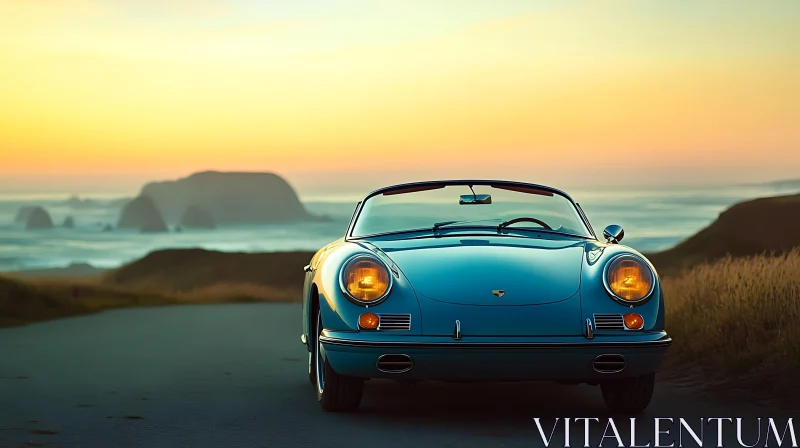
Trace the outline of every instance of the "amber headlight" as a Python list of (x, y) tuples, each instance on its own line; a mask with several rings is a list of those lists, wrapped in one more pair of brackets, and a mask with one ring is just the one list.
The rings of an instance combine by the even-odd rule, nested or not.
[(356, 255), (346, 262), (341, 273), (341, 286), (343, 291), (352, 299), (358, 303), (367, 305), (379, 302), (387, 296), (392, 284), (391, 276), (388, 270), (384, 264), (376, 258), (370, 255)]
[(629, 303), (633, 304), (646, 300), (650, 295), (654, 288), (654, 275), (648, 264), (639, 257), (631, 254), (623, 254), (613, 258), (606, 264), (604, 279), (605, 286), (610, 295), (622, 303)]

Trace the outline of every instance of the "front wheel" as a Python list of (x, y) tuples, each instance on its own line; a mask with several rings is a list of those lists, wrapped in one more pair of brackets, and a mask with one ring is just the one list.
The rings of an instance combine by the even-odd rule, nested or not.
[(327, 359), (324, 348), (319, 341), (319, 335), (322, 329), (321, 313), (318, 313), (315, 331), (316, 336), (316, 345), (313, 351), (314, 360), (312, 369), (315, 376), (315, 383), (318, 401), (324, 410), (333, 412), (352, 411), (359, 407), (363, 391), (363, 379), (343, 376), (334, 371)]
[(645, 410), (648, 406), (651, 400), (653, 394), (655, 383), (655, 372), (641, 376), (609, 381), (601, 383), (601, 392), (606, 405), (613, 413), (638, 414)]

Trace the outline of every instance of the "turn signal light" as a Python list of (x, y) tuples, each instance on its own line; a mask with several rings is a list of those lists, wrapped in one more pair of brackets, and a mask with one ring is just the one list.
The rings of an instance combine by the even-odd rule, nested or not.
[(640, 314), (634, 313), (628, 313), (624, 315), (624, 323), (627, 329), (632, 330), (639, 330), (643, 328), (644, 324), (643, 318)]
[(379, 324), (379, 318), (377, 314), (373, 313), (364, 313), (359, 316), (358, 324), (361, 329), (366, 329), (373, 330), (377, 328)]

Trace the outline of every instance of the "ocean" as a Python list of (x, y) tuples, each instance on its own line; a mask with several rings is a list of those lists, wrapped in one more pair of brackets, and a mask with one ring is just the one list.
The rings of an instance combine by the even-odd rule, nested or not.
[[(118, 207), (69, 205), (65, 194), (44, 194), (30, 195), (7, 193), (0, 196), (0, 271), (63, 267), (73, 263), (88, 263), (97, 267), (112, 268), (141, 257), (152, 251), (167, 248), (202, 248), (218, 250), (251, 252), (304, 250), (313, 251), (343, 235), (357, 200), (315, 198), (303, 203), (310, 212), (331, 217), (331, 221), (274, 224), (270, 225), (221, 227), (211, 230), (185, 230), (179, 233), (145, 234), (132, 230), (102, 231), (106, 224), (116, 225), (119, 213)], [(722, 186), (652, 188), (588, 188), (568, 191), (582, 205), (597, 234), (608, 224), (620, 224), (626, 232), (624, 243), (643, 252), (659, 251), (673, 246), (710, 224), (722, 211), (731, 205), (746, 199), (798, 192), (768, 185)], [(45, 230), (25, 230), (23, 225), (13, 222), (18, 209), (27, 205), (41, 205), (51, 214), (56, 228)], [(59, 227), (66, 216), (72, 216), (77, 224), (73, 229)], [(109, 199), (98, 194), (82, 196), (102, 202)]]

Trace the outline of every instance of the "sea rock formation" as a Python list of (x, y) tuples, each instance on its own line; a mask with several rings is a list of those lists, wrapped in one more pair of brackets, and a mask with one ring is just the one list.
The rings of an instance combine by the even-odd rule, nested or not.
[(62, 224), (62, 227), (67, 228), (74, 228), (75, 226), (75, 221), (73, 217), (71, 216), (67, 216), (64, 220)]
[(33, 208), (27, 216), (25, 223), (25, 228), (29, 230), (40, 229), (49, 229), (53, 228), (53, 224), (50, 214), (43, 208), (38, 206)]
[(25, 223), (33, 210), (39, 206), (24, 206), (19, 208), (14, 220), (15, 223)]
[(141, 195), (125, 205), (121, 213), (117, 227), (123, 229), (138, 229), (143, 232), (167, 232), (168, 228), (158, 208), (153, 200), (148, 195)]
[(190, 204), (186, 209), (181, 219), (179, 228), (184, 228), (191, 229), (189, 228), (202, 229), (212, 229), (216, 227), (216, 223), (213, 217), (207, 212), (199, 207)]
[(107, 207), (114, 208), (118, 208), (120, 209), (129, 203), (132, 199), (133, 198), (117, 198), (108, 201), (103, 204)]
[(172, 181), (149, 183), (142, 188), (141, 194), (151, 197), (161, 211), (168, 222), (178, 223), (189, 207), (194, 206), (208, 214), (218, 225), (227, 224), (256, 224), (298, 220), (312, 220), (317, 219), (306, 211), (292, 187), (282, 178), (275, 174), (262, 172), (216, 172), (210, 171), (192, 174), (188, 177)]
[(76, 195), (72, 195), (66, 200), (64, 204), (69, 207), (74, 208), (87, 208), (99, 205), (94, 201), (90, 199), (83, 199)]

